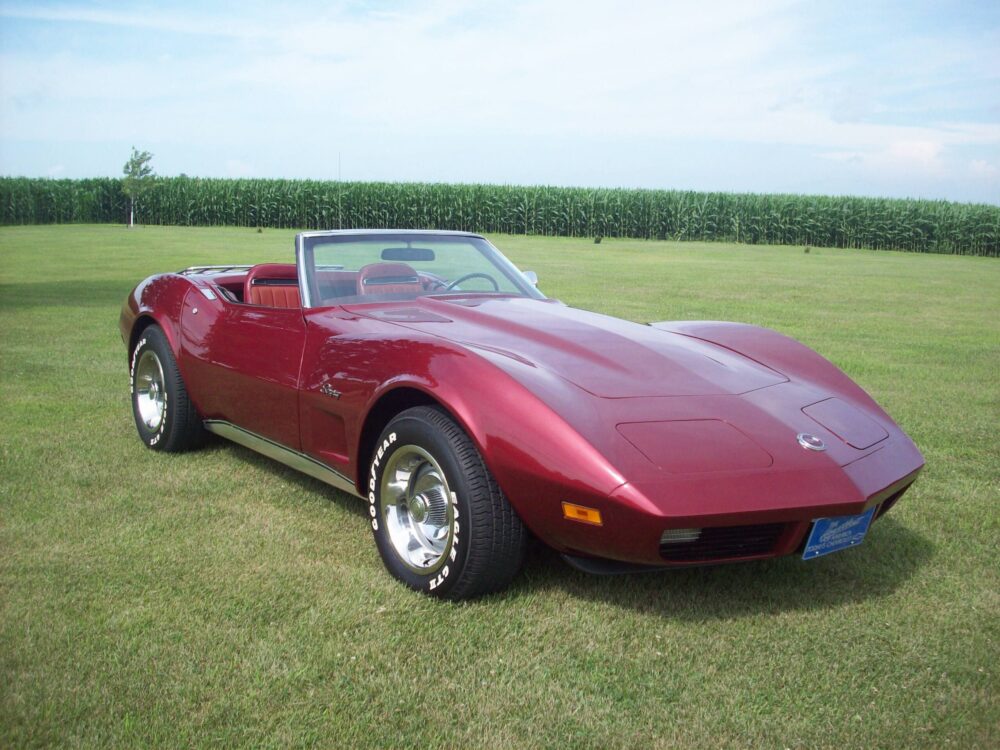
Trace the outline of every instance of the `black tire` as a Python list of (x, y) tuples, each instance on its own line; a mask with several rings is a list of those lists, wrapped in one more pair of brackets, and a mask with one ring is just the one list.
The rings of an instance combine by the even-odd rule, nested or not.
[[(140, 439), (151, 449), (166, 452), (180, 452), (200, 447), (204, 441), (202, 421), (189, 397), (168, 340), (160, 327), (154, 324), (144, 329), (134, 350), (130, 366), (130, 388), (133, 416)], [(156, 400), (162, 392), (162, 406), (157, 410)]]
[[(437, 597), (452, 600), (468, 599), (503, 589), (515, 576), (522, 564), (528, 535), (526, 529), (485, 465), (477, 449), (465, 432), (442, 410), (430, 407), (415, 407), (400, 413), (387, 426), (380, 437), (370, 464), (368, 494), (370, 518), (376, 544), (386, 568), (398, 579), (410, 587)], [(403, 558), (398, 540), (413, 526), (413, 516), (407, 504), (422, 503), (428, 519), (434, 513), (430, 504), (410, 493), (391, 495), (407, 483), (398, 480), (408, 472), (410, 489), (420, 486), (416, 476), (431, 477), (427, 498), (443, 486), (452, 501), (444, 500), (449, 516), (440, 519), (440, 530), (448, 535), (439, 558), (423, 566)], [(444, 475), (445, 484), (434, 484), (438, 468)]]

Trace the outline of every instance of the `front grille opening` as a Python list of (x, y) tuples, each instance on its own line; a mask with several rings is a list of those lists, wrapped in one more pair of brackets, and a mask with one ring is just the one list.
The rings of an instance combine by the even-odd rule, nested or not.
[(785, 528), (785, 523), (774, 523), (738, 526), (710, 527), (699, 529), (674, 529), (665, 531), (661, 537), (660, 553), (663, 558), (671, 562), (701, 562), (762, 555), (772, 552)]
[(671, 529), (665, 530), (661, 536), (660, 543), (661, 547), (667, 545), (688, 543), (697, 541), (700, 536), (702, 530), (699, 528), (690, 528), (686, 529)]

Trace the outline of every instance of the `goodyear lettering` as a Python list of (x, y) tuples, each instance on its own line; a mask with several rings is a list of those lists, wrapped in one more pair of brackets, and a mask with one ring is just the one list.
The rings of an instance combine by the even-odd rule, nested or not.
[(370, 467), (368, 489), (369, 511), (371, 518), (371, 524), (374, 531), (378, 531), (379, 527), (376, 494), (377, 471), (385, 454), (386, 451), (397, 439), (396, 433), (393, 432), (386, 438), (378, 449)]
[(440, 574), (431, 580), (429, 586), (429, 590), (433, 590), (442, 584), (447, 577), (450, 571), (449, 566), (446, 565), (442, 570)]
[(134, 395), (134, 374), (140, 350), (147, 342), (147, 338), (142, 338), (134, 349), (130, 369), (130, 395)]

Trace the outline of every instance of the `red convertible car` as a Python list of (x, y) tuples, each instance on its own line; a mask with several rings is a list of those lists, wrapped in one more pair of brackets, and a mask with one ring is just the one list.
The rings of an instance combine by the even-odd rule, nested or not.
[(572, 308), (541, 294), (530, 271), (522, 273), (483, 237), (471, 233), (371, 230), (306, 232), (296, 236), (295, 263), (200, 267), (148, 277), (125, 300), (119, 323), (129, 356), (134, 417), (140, 438), (154, 450), (179, 451), (197, 447), (207, 431), (240, 443), (366, 500), (377, 549), (390, 572), (409, 586), (448, 599), (466, 598), (503, 588), (519, 570), (529, 532), (586, 571), (607, 572), (752, 560), (796, 553), (807, 559), (856, 545), (912, 484), (924, 462), (915, 445), (867, 393), (830, 362), (790, 338), (760, 327), (722, 322), (666, 322), (643, 325)]

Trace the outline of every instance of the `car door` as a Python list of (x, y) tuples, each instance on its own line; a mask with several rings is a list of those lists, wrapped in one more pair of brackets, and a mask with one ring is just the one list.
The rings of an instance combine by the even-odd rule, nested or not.
[(372, 322), (338, 307), (306, 311), (307, 330), (300, 377), (300, 408), (302, 452), (348, 476), (352, 475), (351, 456), (364, 409), (378, 381), (372, 361), (379, 351), (370, 336), (378, 332)]
[(182, 370), (197, 407), (204, 418), (224, 420), (244, 429), (295, 450), (300, 450), (298, 402), (298, 379), (305, 337), (305, 324), (301, 308), (281, 308), (239, 303), (221, 298), (209, 299), (193, 289), (185, 300), (182, 313)]

